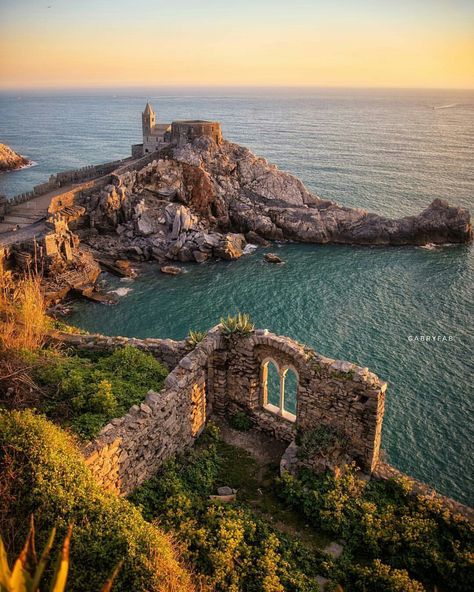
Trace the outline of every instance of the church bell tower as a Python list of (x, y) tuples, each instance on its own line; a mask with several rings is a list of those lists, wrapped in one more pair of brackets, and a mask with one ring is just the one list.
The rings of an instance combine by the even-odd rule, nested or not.
[(151, 105), (147, 102), (144, 112), (142, 114), (142, 124), (143, 136), (149, 136), (155, 126), (156, 121), (156, 117)]

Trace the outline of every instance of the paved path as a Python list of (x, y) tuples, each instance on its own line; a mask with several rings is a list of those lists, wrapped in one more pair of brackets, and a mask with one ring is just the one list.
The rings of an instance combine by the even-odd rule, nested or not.
[(0, 237), (5, 233), (9, 233), (13, 227), (17, 227), (21, 228), (37, 222), (47, 217), (47, 211), (52, 198), (72, 189), (82, 183), (78, 183), (65, 186), (20, 204), (14, 205), (11, 210), (0, 224)]
[(16, 243), (25, 242), (31, 240), (35, 237), (39, 237), (47, 231), (47, 228), (44, 220), (41, 220), (34, 223), (24, 226), (16, 231), (4, 232), (0, 232), (0, 246), (7, 246)]

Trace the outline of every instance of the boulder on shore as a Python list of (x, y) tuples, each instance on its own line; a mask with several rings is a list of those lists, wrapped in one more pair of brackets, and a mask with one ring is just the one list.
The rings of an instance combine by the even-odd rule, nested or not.
[(29, 160), (17, 153), (8, 146), (4, 144), (0, 143), (0, 172), (10, 171), (21, 168), (30, 164)]

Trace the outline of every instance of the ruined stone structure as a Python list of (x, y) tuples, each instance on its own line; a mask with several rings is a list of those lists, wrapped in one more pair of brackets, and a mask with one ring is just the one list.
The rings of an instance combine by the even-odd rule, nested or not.
[[(52, 333), (50, 338), (71, 346), (88, 350), (108, 351), (128, 345), (150, 352), (170, 369), (162, 392), (149, 391), (143, 403), (132, 407), (125, 416), (113, 420), (104, 427), (97, 438), (85, 446), (84, 453), (88, 464), (97, 479), (107, 488), (123, 495), (128, 493), (155, 474), (167, 459), (184, 451), (192, 445), (211, 416), (229, 417), (239, 411), (247, 414), (255, 428), (280, 441), (290, 443), (293, 461), (320, 470), (325, 468), (321, 458), (299, 460), (295, 439), (324, 426), (346, 436), (348, 444), (348, 460), (354, 460), (365, 473), (376, 479), (408, 478), (415, 493), (436, 500), (449, 510), (470, 520), (474, 519), (474, 510), (437, 493), (427, 485), (408, 477), (379, 459), (386, 384), (367, 369), (351, 363), (327, 358), (289, 338), (275, 335), (265, 330), (256, 330), (247, 335), (224, 336), (218, 325), (208, 332), (205, 338), (194, 347), (186, 341)], [(296, 380), (296, 404), (291, 412), (286, 409), (285, 392), (288, 373), (294, 373)], [(280, 378), (279, 386), (269, 382), (269, 364), (274, 365)]]
[[(159, 393), (149, 392), (144, 403), (133, 407), (125, 417), (115, 419), (102, 430), (98, 438), (87, 446), (85, 453), (93, 472), (104, 485), (121, 493), (127, 493), (154, 474), (169, 457), (190, 447), (211, 415), (230, 416), (241, 410), (250, 417), (255, 428), (281, 441), (289, 443), (300, 433), (308, 432), (322, 425), (343, 432), (350, 443), (350, 455), (364, 471), (370, 474), (378, 463), (386, 384), (365, 368), (326, 358), (290, 339), (257, 330), (246, 336), (236, 334), (226, 338), (218, 326), (211, 330), (202, 342), (193, 349), (185, 342), (173, 342), (169, 340), (110, 338), (99, 336), (63, 336), (69, 344), (90, 349), (111, 349), (128, 343), (149, 351), (173, 369), (165, 381), (165, 388)], [(286, 411), (284, 400), (280, 406), (268, 402), (267, 365), (271, 362), (281, 368), (283, 377), (291, 369), (297, 376), (295, 413)], [(284, 386), (280, 392), (284, 399)]]
[(205, 136), (212, 138), (218, 145), (222, 140), (222, 133), (220, 123), (198, 120), (194, 120), (176, 121), (172, 123), (156, 123), (156, 116), (151, 105), (147, 102), (144, 112), (142, 112), (142, 122), (143, 144), (137, 144), (132, 146), (132, 156), (136, 158), (149, 153), (152, 153), (163, 148), (171, 143), (176, 146), (183, 146), (197, 138)]

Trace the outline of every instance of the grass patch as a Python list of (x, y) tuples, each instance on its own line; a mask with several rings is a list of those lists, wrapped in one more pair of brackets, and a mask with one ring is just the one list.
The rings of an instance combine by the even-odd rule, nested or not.
[(61, 350), (40, 350), (24, 353), (25, 362), (32, 367), (31, 375), (36, 384), (44, 391), (39, 407), (47, 415), (63, 425), (71, 427), (82, 439), (92, 439), (111, 418), (123, 416), (135, 404), (142, 402), (149, 389), (160, 391), (167, 373), (167, 369), (151, 355), (130, 346), (105, 354), (78, 352), (65, 352)]

